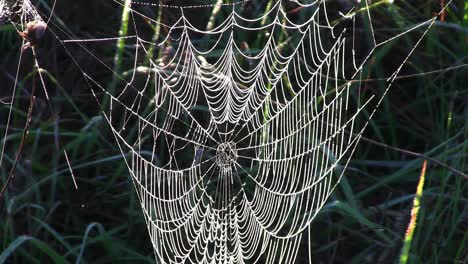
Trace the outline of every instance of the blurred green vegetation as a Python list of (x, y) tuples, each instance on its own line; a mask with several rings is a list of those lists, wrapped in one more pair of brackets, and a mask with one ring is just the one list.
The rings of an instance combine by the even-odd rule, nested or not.
[[(75, 65), (53, 36), (48, 36), (38, 48), (38, 57), (57, 118), (52, 118), (42, 90), (38, 88), (36, 104), (28, 139), (14, 178), (0, 205), (0, 263), (154, 263), (153, 252), (142, 213), (126, 167), (94, 100)], [(468, 172), (468, 68), (460, 65), (468, 64), (468, 2), (454, 0), (447, 9), (443, 21), (439, 19), (407, 62), (365, 133), (365, 137), (396, 147), (425, 154), (463, 172)], [(393, 263), (398, 261), (423, 160), (390, 148), (385, 148), (363, 141), (357, 149), (345, 175), (329, 201), (312, 224), (312, 240), (302, 246), (312, 248), (314, 263)], [(409, 263), (468, 263), (468, 180), (429, 161), (417, 225), (409, 254)], [(58, 0), (52, 22), (67, 32), (79, 32), (81, 38), (101, 37), (103, 32), (112, 32), (116, 36), (120, 26), (122, 8), (111, 1), (82, 1)], [(439, 1), (396, 1), (392, 4), (379, 5), (372, 10), (377, 36), (385, 37), (432, 17), (444, 2)], [(26, 118), (34, 71), (32, 53), (25, 51), (22, 59), (12, 121), (7, 139), (4, 164), (0, 169), (1, 184), (5, 182), (20, 144), (22, 131)], [(374, 56), (364, 75), (363, 90), (382, 95), (386, 83), (377, 78), (388, 77), (395, 58), (409, 52), (423, 32), (422, 28), (415, 34), (409, 34), (396, 44), (389, 43)], [(21, 47), (21, 39), (11, 25), (0, 25), (0, 97), (4, 102), (10, 98)], [(110, 66), (115, 58), (115, 42), (98, 51)], [(0, 107), (0, 136), (3, 140), (9, 106), (2, 103)], [(89, 70), (101, 71), (84, 52), (75, 58)], [(75, 190), (62, 149), (67, 151), (80, 188)], [(37, 1), (39, 9), (45, 17), (50, 13), (53, 1)], [(250, 8), (257, 12), (268, 5), (266, 0)], [(113, 80), (108, 72), (98, 72), (104, 79)], [(162, 16), (156, 9), (154, 16)]]

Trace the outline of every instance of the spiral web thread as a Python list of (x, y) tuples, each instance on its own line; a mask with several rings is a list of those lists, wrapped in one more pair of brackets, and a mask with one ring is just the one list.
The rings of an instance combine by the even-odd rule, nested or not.
[[(359, 98), (359, 79), (364, 66), (376, 49), (416, 29), (423, 27), (422, 38), (436, 19), (430, 19), (384, 41), (377, 41), (374, 35), (369, 8), (364, 13), (372, 32), (370, 52), (359, 61), (355, 55), (355, 38), (356, 8), (330, 19), (325, 0), (305, 4), (295, 1), (279, 1), (260, 17), (253, 18), (243, 17), (238, 8), (245, 2), (216, 3), (199, 6), (188, 4), (184, 6), (137, 1), (128, 2), (136, 35), (125, 37), (128, 45), (126, 51), (132, 54), (133, 68), (118, 77), (119, 86), (115, 90), (106, 88), (92, 73), (80, 68), (100, 105), (125, 159), (138, 195), (158, 263), (294, 263), (299, 252), (308, 251), (302, 240), (310, 240), (310, 225), (339, 181), (364, 130), (400, 70), (421, 39), (416, 44), (387, 81), (387, 87), (382, 95)], [(230, 14), (212, 29), (201, 29), (193, 25), (189, 17), (215, 7)], [(154, 6), (171, 9), (181, 15), (171, 26), (154, 20), (142, 10)], [(159, 40), (149, 39), (139, 29), (141, 20), (166, 30)], [(265, 34), (259, 50), (251, 51), (240, 36), (251, 36), (256, 34)], [(95, 40), (64, 40), (75, 43), (105, 67), (104, 61), (86, 48), (87, 43)], [(304, 12), (306, 19), (292, 21), (286, 4)], [(371, 109), (368, 118), (363, 122), (357, 121), (366, 107)], [(163, 55), (155, 59), (154, 49), (163, 49)], [(125, 2), (113, 1), (123, 7)]]

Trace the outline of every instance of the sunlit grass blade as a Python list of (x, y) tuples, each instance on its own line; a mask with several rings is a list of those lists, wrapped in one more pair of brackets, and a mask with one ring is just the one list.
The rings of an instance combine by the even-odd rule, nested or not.
[[(123, 59), (125, 48), (125, 37), (128, 35), (130, 14), (131, 10), (131, 6), (132, 0), (126, 0), (124, 4), (121, 19), (116, 46), (116, 50), (114, 56), (114, 60), (113, 75), (112, 80), (109, 86), (109, 90), (111, 94), (114, 94), (117, 85), (119, 80), (119, 75), (122, 69)], [(108, 97), (104, 98), (103, 108), (106, 109), (108, 102)]]
[(416, 194), (413, 200), (413, 206), (411, 212), (411, 217), (406, 232), (400, 259), (400, 264), (406, 264), (408, 261), (410, 251), (413, 238), (414, 231), (416, 227), (420, 204), (420, 200), (422, 196), (424, 184), (426, 169), (427, 165), (427, 161), (424, 161), (423, 164), (419, 180), (417, 187)]

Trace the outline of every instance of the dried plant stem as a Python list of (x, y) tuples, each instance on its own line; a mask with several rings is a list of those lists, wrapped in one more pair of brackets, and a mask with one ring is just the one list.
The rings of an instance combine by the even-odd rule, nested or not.
[[(13, 104), (15, 100), (17, 87), (18, 87), (18, 78), (21, 65), (22, 57), (23, 53), (20, 53), (15, 78), (14, 85), (10, 102), (9, 112), (7, 118), (6, 128), (4, 138), (3, 136), (3, 141), (2, 146), (0, 152), (0, 167), (1, 167), (3, 163), (3, 159), (5, 151), (6, 144), (8, 133), (8, 129), (10, 125), (13, 108)], [(24, 46), (24, 41), (23, 44)]]
[[(34, 57), (35, 67), (39, 77), (41, 85), (47, 101), (49, 107), (53, 122), (57, 124), (58, 123), (58, 119), (56, 115), (53, 107), (52, 102), (49, 97), (46, 87), (45, 81), (42, 74), (35, 48), (31, 47)], [(73, 181), (74, 186), (78, 191), (78, 186), (76, 180), (71, 164), (69, 160), (68, 155), (61, 138), (59, 137), (57, 138), (59, 146), (61, 146), (63, 150), (63, 153), (65, 157), (69, 170), (71, 176)]]
[(15, 174), (16, 169), (20, 159), (21, 159), (22, 154), (29, 131), (30, 126), (32, 118), (32, 114), (34, 109), (35, 101), (35, 75), (33, 75), (32, 88), (30, 99), (28, 112), (26, 122), (24, 127), (23, 130), (22, 136), (19, 148), (14, 161), (12, 168), (11, 168), (6, 181), (0, 193), (0, 200), (1, 200)]

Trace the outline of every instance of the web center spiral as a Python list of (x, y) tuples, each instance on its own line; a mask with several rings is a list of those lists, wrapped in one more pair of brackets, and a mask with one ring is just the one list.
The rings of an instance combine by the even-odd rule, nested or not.
[(237, 151), (235, 148), (235, 144), (232, 142), (226, 142), (218, 145), (216, 157), (216, 162), (218, 166), (221, 170), (226, 171), (230, 170), (232, 166), (235, 162), (237, 158)]

